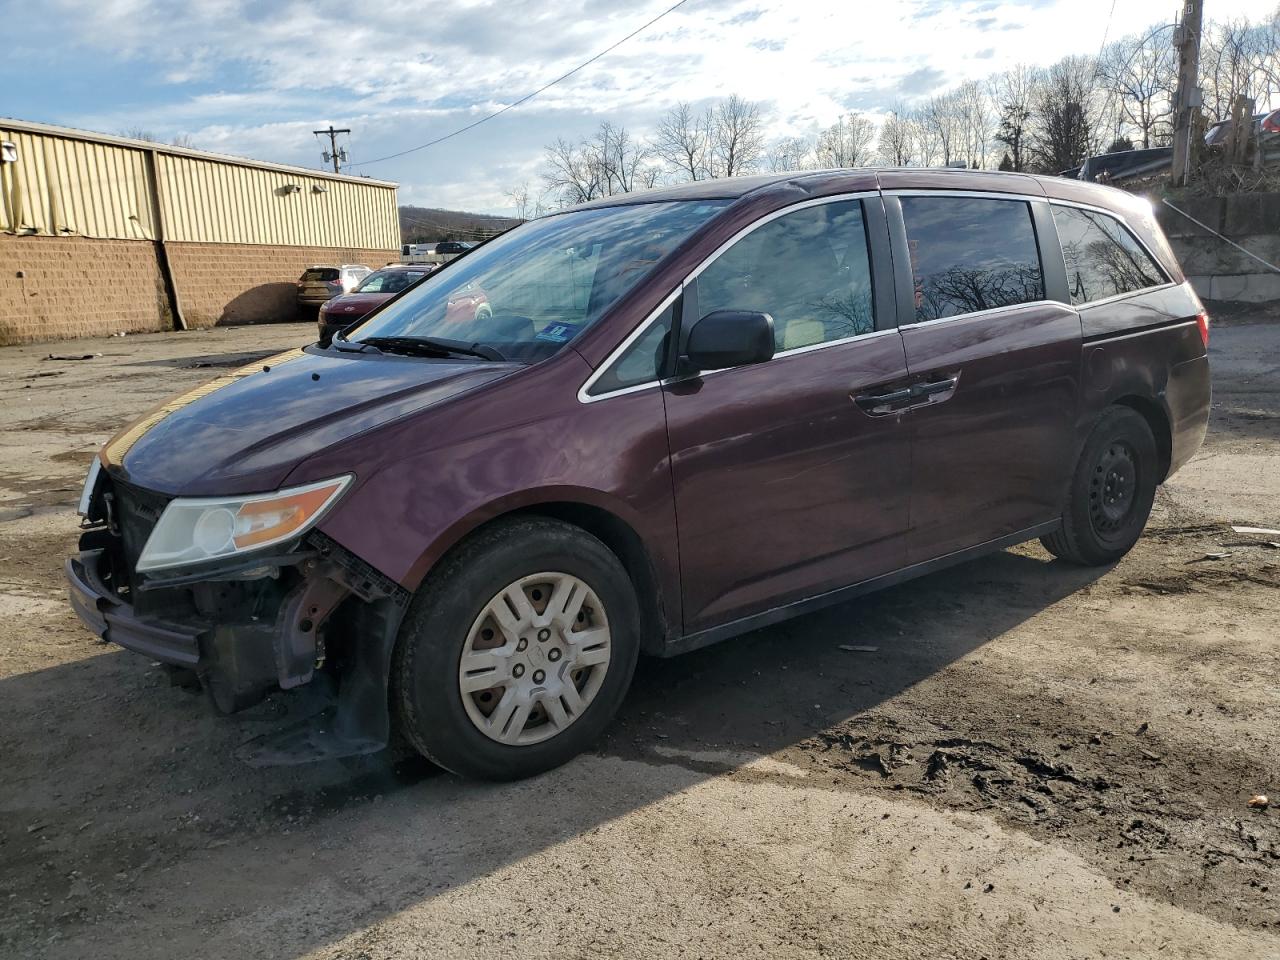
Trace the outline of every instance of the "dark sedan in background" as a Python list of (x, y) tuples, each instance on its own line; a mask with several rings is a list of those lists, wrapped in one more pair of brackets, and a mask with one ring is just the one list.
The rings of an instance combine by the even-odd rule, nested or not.
[(360, 320), (375, 308), (429, 275), (435, 266), (422, 264), (392, 264), (369, 274), (351, 292), (340, 295), (324, 303), (319, 310), (318, 319), (319, 337), (321, 344), (328, 344), (336, 332)]

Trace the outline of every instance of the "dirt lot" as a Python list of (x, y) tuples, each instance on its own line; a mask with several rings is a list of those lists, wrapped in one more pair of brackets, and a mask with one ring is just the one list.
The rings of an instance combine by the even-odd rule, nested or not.
[[(66, 609), (59, 571), (76, 535), (73, 508), (90, 455), (125, 419), (219, 370), (306, 340), (308, 328), (280, 325), (0, 350), (0, 955), (18, 957), (650, 957), (1280, 957), (1280, 549), (1230, 531), (1228, 523), (1280, 526), (1280, 325), (1252, 324), (1214, 330), (1215, 414), (1204, 451), (1161, 491), (1148, 535), (1120, 566), (1091, 572), (1062, 566), (1033, 544), (677, 660), (643, 663), (622, 716), (597, 751), (543, 778), (501, 787), (463, 783), (408, 757), (261, 772), (230, 759), (235, 745), (286, 721), (298, 705), (282, 696), (235, 718), (218, 718), (144, 659), (94, 642)], [(1256, 793), (1271, 794), (1271, 810), (1247, 807)], [(98, 354), (89, 360), (42, 360), (50, 354)]]

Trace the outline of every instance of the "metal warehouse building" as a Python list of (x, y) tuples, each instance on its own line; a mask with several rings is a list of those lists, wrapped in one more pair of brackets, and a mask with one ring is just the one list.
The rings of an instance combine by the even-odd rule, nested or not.
[(70, 337), (174, 329), (294, 318), (295, 282), (306, 264), (360, 262), (375, 267), (397, 258), (400, 242), (395, 184), (310, 170), (58, 127), (0, 118), (0, 345)]

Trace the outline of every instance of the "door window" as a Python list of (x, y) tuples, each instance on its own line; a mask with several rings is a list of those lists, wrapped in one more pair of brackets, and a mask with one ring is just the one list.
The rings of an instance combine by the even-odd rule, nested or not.
[(712, 263), (697, 279), (698, 312), (703, 315), (720, 310), (765, 312), (773, 317), (776, 351), (781, 352), (872, 332), (875, 328), (868, 243), (861, 202), (854, 200), (810, 206), (770, 221), (742, 238)]
[(1072, 304), (1077, 305), (1160, 285), (1166, 282), (1166, 278), (1154, 261), (1125, 227), (1108, 215), (1073, 207), (1054, 205), (1052, 210), (1066, 265), (1068, 284)]
[(1030, 207), (1025, 201), (947, 196), (905, 197), (901, 199), (914, 279), (915, 323), (1044, 299), (1044, 284)]

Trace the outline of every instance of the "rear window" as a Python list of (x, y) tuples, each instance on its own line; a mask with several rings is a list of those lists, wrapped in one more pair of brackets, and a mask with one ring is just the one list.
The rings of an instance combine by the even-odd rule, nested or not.
[(397, 293), (406, 289), (414, 283), (428, 275), (429, 271), (421, 270), (414, 271), (408, 270), (397, 270), (393, 271), (377, 271), (372, 273), (361, 282), (355, 291), (366, 293)]
[(1044, 299), (1044, 284), (1030, 207), (1025, 201), (942, 196), (934, 197), (905, 197), (901, 200), (914, 278), (915, 322), (923, 322)]
[(339, 271), (335, 268), (312, 268), (305, 271), (301, 278), (303, 282), (312, 281), (333, 281), (339, 279)]
[(1079, 305), (1160, 285), (1166, 282), (1164, 274), (1125, 226), (1109, 215), (1072, 207), (1053, 205), (1052, 210), (1066, 265), (1068, 286), (1072, 304)]

